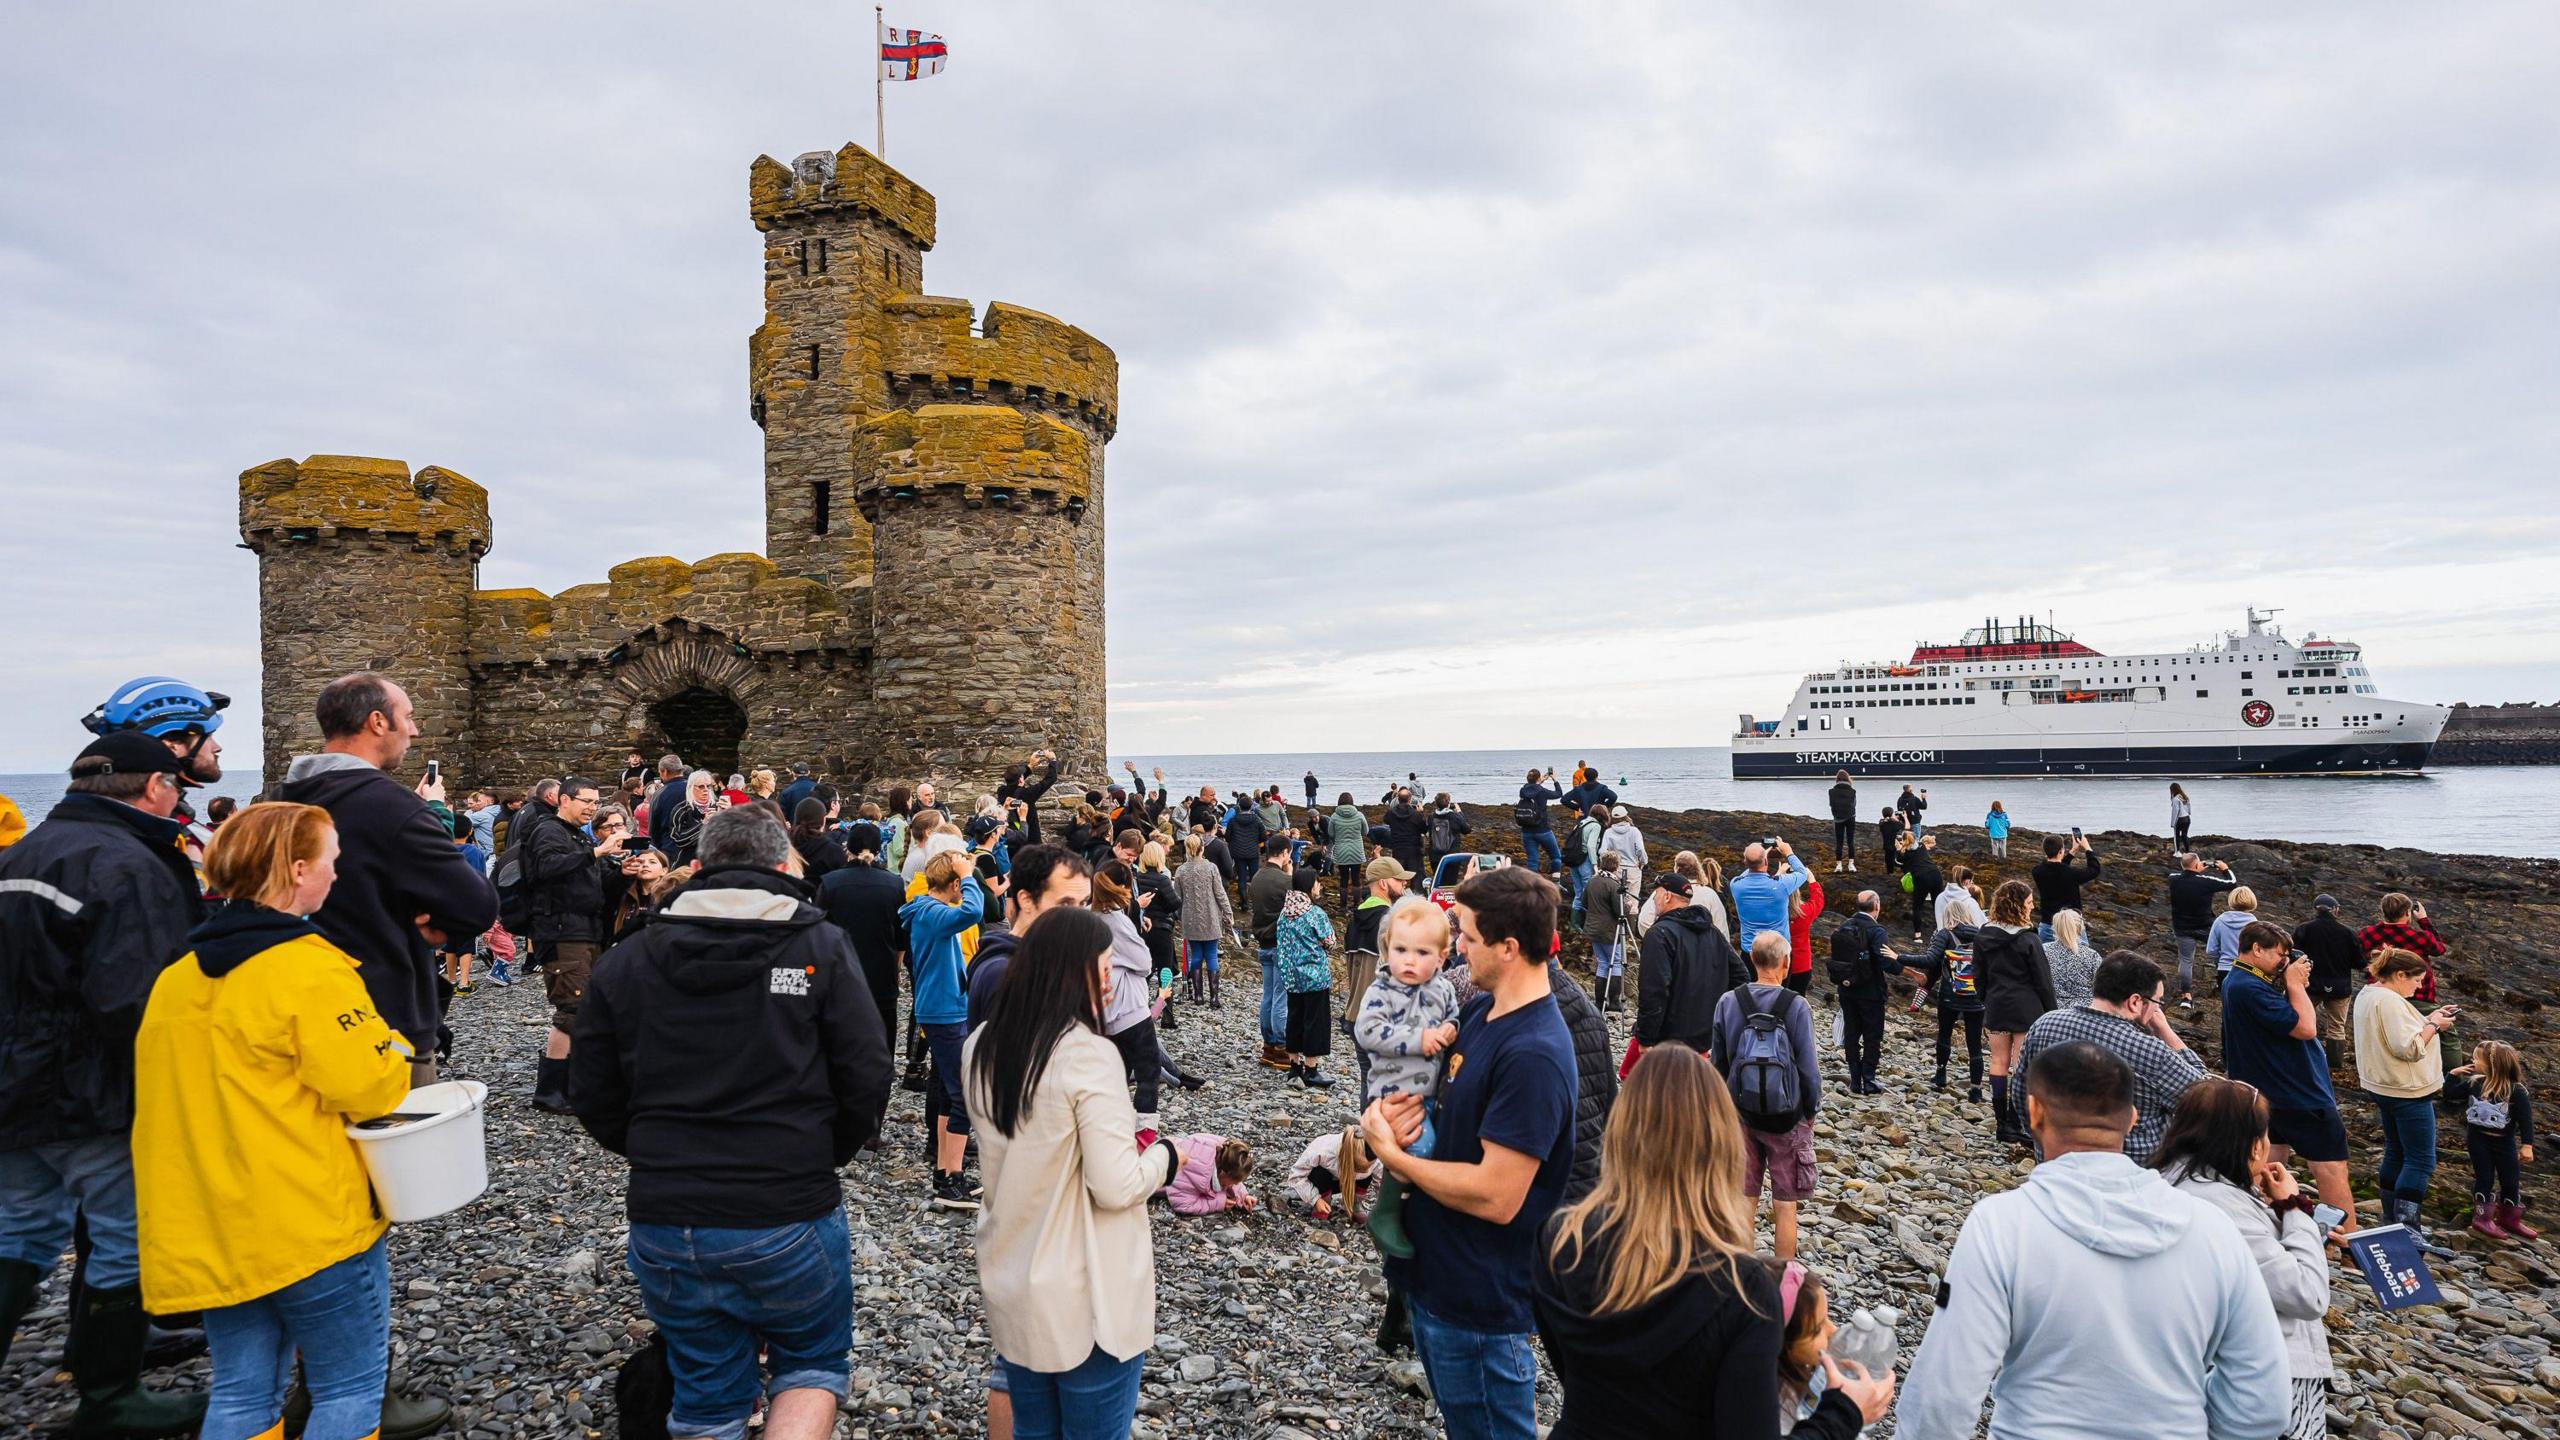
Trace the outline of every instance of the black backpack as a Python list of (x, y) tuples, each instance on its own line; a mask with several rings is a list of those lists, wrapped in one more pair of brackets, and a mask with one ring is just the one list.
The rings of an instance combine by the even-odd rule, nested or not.
[(1560, 858), (1567, 867), (1577, 867), (1591, 860), (1584, 838), (1583, 822), (1577, 821), (1571, 827), (1561, 843)]
[(1548, 823), (1545, 802), (1523, 798), (1515, 805), (1514, 820), (1524, 832), (1548, 828)]
[(1741, 1031), (1725, 1074), (1729, 1092), (1744, 1123), (1764, 1133), (1785, 1133), (1802, 1121), (1800, 1080), (1792, 1040), (1786, 1025), (1786, 1005), (1800, 1001), (1790, 992), (1780, 989), (1769, 1010), (1760, 1008), (1750, 986), (1738, 991), (1743, 1012)]
[(1434, 849), (1441, 853), (1455, 852), (1460, 836), (1457, 823), (1458, 817), (1455, 811), (1434, 812), (1431, 821), (1431, 838)]
[(532, 846), (530, 834), (524, 837), (525, 843), (512, 844), (504, 851), (491, 876), (498, 902), (499, 924), (512, 934), (523, 935), (529, 931), (532, 922), (533, 894), (528, 874)]

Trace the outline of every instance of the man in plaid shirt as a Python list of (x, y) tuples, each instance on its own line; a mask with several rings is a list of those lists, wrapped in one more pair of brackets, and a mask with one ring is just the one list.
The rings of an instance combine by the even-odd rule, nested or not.
[(2368, 957), (2383, 947), (2407, 949), (2427, 962), (2426, 971), (2413, 999), (2420, 1004), (2432, 1005), (2437, 999), (2433, 960), (2446, 954), (2449, 948), (2434, 929), (2423, 906), (2401, 892), (2386, 893), (2379, 902), (2380, 921), (2359, 932), (2359, 940)]
[[(2118, 952), (2101, 961), (2092, 983), (2092, 999), (2084, 1005), (2056, 1009), (2037, 1019), (2023, 1040), (2012, 1071), (2019, 1074), (2044, 1049), (2079, 1041), (2091, 1042), (2122, 1059), (2133, 1072), (2137, 1116), (2124, 1144), (2124, 1153), (2139, 1165), (2148, 1165), (2185, 1090), (2207, 1075), (2206, 1067), (2169, 1023), (2163, 1005), (2166, 977), (2155, 961), (2127, 952)], [(2018, 1101), (2023, 1110), (2023, 1090), (2012, 1090)]]

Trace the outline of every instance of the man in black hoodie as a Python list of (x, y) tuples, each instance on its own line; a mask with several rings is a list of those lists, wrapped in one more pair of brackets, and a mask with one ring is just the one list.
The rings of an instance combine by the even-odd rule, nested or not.
[(786, 829), (751, 806), (709, 816), (700, 841), (701, 872), (646, 928), (602, 957), (579, 1011), (570, 1061), (570, 1093), (580, 1121), (601, 1145), (629, 1159), (630, 1270), (669, 1350), (675, 1385), (668, 1430), (681, 1435), (735, 1434), (767, 1387), (756, 1360), (760, 1342), (772, 1377), (765, 1434), (780, 1437), (825, 1435), (847, 1390), (852, 1298), (849, 1237), (838, 1170), (877, 1134), (892, 1082), (887, 1040), (850, 944), (785, 871), (792, 853)]
[(1731, 945), (1715, 927), (1705, 909), (1690, 905), (1692, 887), (1688, 878), (1673, 870), (1654, 880), (1655, 921), (1640, 947), (1638, 986), (1639, 999), (1633, 1039), (1644, 1048), (1673, 1041), (1707, 1056), (1712, 1051), (1717, 1004), (1728, 989), (1749, 984), (1751, 977)]
[(497, 905), (490, 883), (456, 848), (450, 827), (429, 806), (444, 801), (441, 780), (422, 782), (413, 792), (383, 773), (401, 763), (418, 733), (410, 698), (401, 687), (376, 673), (358, 672), (328, 683), (314, 704), (324, 741), (321, 753), (294, 758), (274, 798), (317, 806), (330, 813), (341, 843), (336, 882), (322, 908), (309, 917), (326, 938), (353, 957), (382, 1018), (411, 1047), (414, 1085), (434, 1084), (438, 1005), (439, 945), (468, 942), (495, 924)]
[(1881, 900), (1875, 891), (1861, 891), (1855, 899), (1855, 911), (1832, 935), (1829, 968), (1843, 1010), (1850, 1092), (1866, 1094), (1884, 1093), (1878, 1075), (1889, 973), (1901, 967), (1880, 920)]
[(2293, 932), (2293, 944), (2311, 960), (2307, 990), (2319, 1015), (2323, 1040), (2333, 1066), (2342, 1062), (2347, 1055), (2349, 1012), (2355, 986), (2366, 965), (2366, 955), (2357, 932), (2337, 919), (2338, 899), (2326, 893), (2316, 896), (2314, 917)]

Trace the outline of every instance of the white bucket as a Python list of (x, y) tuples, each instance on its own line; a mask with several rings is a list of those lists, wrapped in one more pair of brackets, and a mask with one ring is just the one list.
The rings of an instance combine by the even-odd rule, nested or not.
[(394, 1223), (420, 1221), (446, 1214), (476, 1199), (488, 1187), (484, 1124), (486, 1085), (463, 1079), (412, 1089), (395, 1108), (394, 1114), (420, 1114), (426, 1118), (377, 1129), (350, 1124), (345, 1132), (356, 1143), (385, 1216)]

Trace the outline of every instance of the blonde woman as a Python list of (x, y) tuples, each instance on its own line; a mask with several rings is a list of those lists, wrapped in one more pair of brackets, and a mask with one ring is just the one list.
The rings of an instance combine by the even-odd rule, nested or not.
[(353, 960), (308, 922), (335, 884), (338, 836), (325, 810), (278, 801), (246, 807), (222, 827), (205, 861), (209, 885), (231, 898), (189, 936), (190, 949), (154, 983), (135, 1044), (134, 1184), (140, 1214), (143, 1302), (157, 1314), (201, 1310), (214, 1368), (202, 1435), (228, 1440), (279, 1433), (298, 1352), (310, 1398), (308, 1440), (358, 1440), (378, 1430), (388, 1366), (390, 1299), (385, 1223), (346, 1125), (392, 1112), (409, 1091), (410, 1055), (375, 1012)]
[(2044, 944), (2044, 950), (2058, 1008), (2086, 1004), (2092, 997), (2095, 972), (2103, 957), (2087, 941), (2086, 923), (2080, 912), (2066, 909), (2055, 913), (2050, 920), (2055, 939)]
[[(1563, 1391), (1563, 1406), (1550, 1440), (1590, 1440), (1778, 1433), (1777, 1361), (1787, 1317), (1773, 1272), (1756, 1260), (1752, 1210), (1742, 1192), (1742, 1126), (1723, 1083), (1707, 1060), (1683, 1046), (1659, 1046), (1647, 1051), (1629, 1074), (1603, 1131), (1601, 1179), (1588, 1196), (1553, 1216), (1538, 1251), (1532, 1294), (1538, 1329)], [(1885, 1415), (1894, 1381), (1825, 1362), (1826, 1393), (1803, 1432), (1847, 1435)]]
[(2205, 948), (2208, 957), (2215, 961), (2218, 975), (2227, 976), (2236, 962), (2239, 950), (2238, 937), (2242, 929), (2257, 919), (2258, 899), (2252, 887), (2241, 885), (2232, 889), (2228, 896), (2228, 909), (2216, 918), (2208, 934)]

